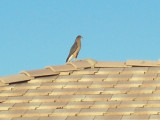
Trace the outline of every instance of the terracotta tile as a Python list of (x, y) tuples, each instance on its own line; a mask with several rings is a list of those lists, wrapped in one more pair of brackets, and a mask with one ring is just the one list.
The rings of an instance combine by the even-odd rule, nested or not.
[(105, 77), (106, 79), (108, 75), (83, 75), (83, 77), (78, 81), (101, 81), (105, 79)]
[(79, 69), (90, 68), (91, 66), (89, 62), (85, 60), (76, 60), (78, 61), (68, 62), (67, 65), (71, 65), (77, 69)]
[(97, 101), (90, 107), (93, 108), (116, 108), (120, 103), (120, 101), (103, 101), (97, 102)]
[(160, 87), (160, 80), (149, 80), (147, 81), (143, 81), (143, 85), (142, 83), (141, 87)]
[(83, 101), (106, 101), (111, 99), (112, 95), (105, 95), (100, 94), (96, 95), (86, 95), (86, 96)]
[(67, 76), (58, 76), (58, 77), (55, 82), (75, 82), (81, 79), (82, 77), (82, 75), (71, 75)]
[(70, 109), (77, 109), (80, 108), (78, 109), (84, 108), (88, 108), (93, 105), (94, 102), (70, 102), (63, 108)]
[(71, 116), (67, 117), (67, 119), (65, 120), (94, 120), (94, 116)]
[(0, 119), (9, 118), (20, 117), (27, 111), (22, 110), (20, 111), (0, 111)]
[(6, 86), (10, 85), (8, 84), (4, 83), (0, 81), (0, 87)]
[(96, 73), (99, 69), (100, 68), (91, 68), (89, 69), (80, 70), (76, 71), (73, 71), (72, 75), (90, 75), (91, 73), (91, 75)]
[(57, 109), (50, 115), (48, 116), (74, 116), (78, 114), (80, 110), (81, 109)]
[(14, 118), (11, 120), (39, 120), (39, 118), (37, 117), (31, 117), (33, 118), (29, 117), (31, 118), (25, 117), (20, 117), (18, 118)]
[(18, 96), (16, 97), (8, 97), (7, 100), (6, 99), (4, 103), (27, 103), (33, 99), (33, 96)]
[(105, 90), (100, 93), (103, 94), (114, 94), (112, 95), (116, 94), (120, 94), (127, 93), (129, 90), (129, 88), (105, 88)]
[(149, 117), (149, 115), (125, 115), (127, 116), (123, 116), (121, 120), (150, 120)]
[(8, 110), (15, 104), (13, 103), (0, 103), (0, 111), (3, 110)]
[(142, 75), (144, 74), (138, 74), (140, 75), (136, 74), (135, 74), (132, 76), (133, 77), (129, 79), (129, 81), (133, 81), (146, 80), (144, 81), (151, 80), (155, 80), (153, 79), (157, 77), (157, 74), (146, 74)]
[(35, 90), (28, 90), (25, 94), (24, 96), (40, 96), (45, 95), (43, 96), (48, 95), (52, 92), (52, 89), (37, 89)]
[(75, 94), (79, 94), (77, 95), (81, 94), (86, 95), (92, 94), (91, 95), (95, 94), (99, 94), (104, 91), (104, 88), (81, 88), (77, 90)]
[(124, 68), (100, 68), (98, 72), (95, 74), (118, 74), (122, 71), (123, 71)]
[(55, 89), (48, 95), (72, 95), (76, 93), (77, 89), (73, 88), (64, 88), (62, 89)]
[(67, 116), (60, 116), (62, 117), (52, 116), (53, 117), (50, 116), (48, 117), (41, 117), (37, 120), (66, 120), (67, 118)]
[(160, 93), (160, 87), (156, 87), (155, 91), (152, 92), (154, 93), (158, 93), (156, 94)]
[(142, 81), (143, 83), (142, 79), (141, 81), (118, 81), (116, 85), (113, 87), (118, 88), (125, 88), (136, 87), (140, 87), (138, 86), (142, 85)]
[(130, 88), (130, 90), (126, 93), (129, 94), (142, 94), (153, 93), (154, 90), (155, 92), (156, 87), (144, 87), (140, 88), (142, 87), (138, 87), (136, 88), (135, 86), (134, 88)]
[(10, 117), (6, 118), (3, 118), (3, 120), (13, 120), (12, 117), (8, 118)]
[(155, 80), (160, 80), (160, 74), (158, 73), (156, 78), (153, 79)]
[(62, 65), (50, 66), (45, 67), (49, 69), (50, 69), (55, 72), (67, 71), (71, 71), (76, 70), (76, 68), (69, 64), (64, 64), (66, 65)]
[(101, 108), (97, 109), (98, 108), (94, 109), (96, 108), (88, 108), (90, 109), (86, 108), (88, 109), (85, 108), (84, 109), (80, 109), (82, 110), (76, 115), (79, 116), (93, 116), (102, 115), (109, 109), (105, 108)]
[(148, 67), (131, 67), (129, 68), (123, 68), (125, 69), (121, 72), (119, 73), (122, 74), (143, 74), (148, 71)]
[(32, 89), (36, 89), (42, 84), (40, 83), (20, 83), (22, 84), (17, 84), (11, 89), (14, 90), (19, 90)]
[(8, 91), (4, 91), (0, 93), (1, 98), (2, 97), (9, 96), (20, 96), (24, 95), (27, 90), (10, 90)]
[(38, 70), (24, 71), (20, 72), (24, 74), (25, 74), (30, 77), (35, 77), (44, 76), (53, 75), (57, 75), (58, 73), (59, 72), (54, 72), (50, 69), (38, 69)]
[(12, 85), (4, 86), (0, 87), (0, 91), (8, 90), (12, 90), (10, 89), (14, 88), (15, 84), (10, 84)]
[(51, 110), (55, 109), (59, 109), (65, 107), (67, 103), (63, 102), (51, 102), (47, 103), (43, 103), (36, 109), (53, 109)]
[(137, 100), (160, 100), (160, 94), (158, 93), (150, 93), (148, 94), (140, 94), (134, 99)]
[(88, 87), (90, 88), (110, 88), (114, 86), (115, 84), (116, 86), (117, 81), (93, 81), (93, 83), (91, 84), (92, 85)]
[(109, 108), (106, 113), (103, 114), (106, 115), (129, 115), (133, 113), (134, 113), (135, 109), (136, 108)]
[(106, 61), (97, 61), (97, 64), (96, 62), (95, 67), (101, 67), (99, 68), (108, 67), (127, 67), (124, 62), (120, 62)]
[(111, 100), (122, 101), (131, 101), (136, 99), (138, 95), (136, 94), (116, 94), (112, 96)]
[(40, 87), (37, 89), (55, 89), (59, 88), (59, 89), (64, 87), (64, 85), (65, 87), (68, 82), (53, 82), (51, 83), (41, 83)]
[(69, 75), (73, 72), (61, 72), (60, 71), (59, 76), (64, 76)]
[(0, 96), (0, 103), (6, 101), (6, 100), (8, 97), (7, 96), (5, 97)]
[(5, 90), (0, 90), (0, 94), (1, 93)]
[(143, 107), (147, 108), (145, 107), (151, 108), (151, 109), (155, 107), (160, 108), (160, 101), (159, 100), (155, 101), (157, 100), (150, 100), (152, 101), (148, 101), (147, 104)]
[(147, 101), (123, 101), (116, 107), (119, 108), (133, 108), (142, 107), (146, 105), (147, 103)]
[(160, 86), (159, 88), (157, 85), (156, 90), (160, 90)]
[(30, 110), (35, 109), (39, 107), (41, 103), (17, 103), (10, 109), (13, 110)]
[(54, 101), (59, 102), (65, 102), (78, 101), (82, 101), (85, 97), (85, 95), (63, 95), (61, 96)]
[(150, 116), (149, 120), (160, 120), (160, 114), (158, 115), (150, 115)]
[(7, 84), (9, 83), (13, 83), (18, 82), (27, 81), (31, 79), (30, 77), (29, 77), (24, 74), (15, 74), (17, 75), (12, 75), (8, 76), (0, 77), (0, 81)]
[(126, 81), (130, 79), (131, 77), (132, 79), (132, 74), (125, 74), (127, 75), (117, 74), (113, 75), (109, 74), (108, 77), (103, 81)]
[(60, 96), (36, 96), (29, 102), (40, 102), (44, 103), (45, 101), (45, 103), (49, 102), (53, 102)]
[(160, 73), (160, 67), (149, 67), (148, 72), (147, 70), (146, 74), (155, 74), (158, 73), (156, 74)]
[(63, 87), (66, 88), (87, 88), (93, 83), (91, 81), (87, 82), (83, 82), (79, 81), (80, 82), (67, 82), (67, 84)]
[(105, 116), (96, 116), (94, 120), (121, 120), (122, 116), (118, 115), (117, 116), (115, 115), (109, 115)]
[(126, 63), (126, 65), (131, 66), (158, 66), (158, 62), (156, 61), (151, 61), (137, 60), (127, 60)]
[(46, 110), (42, 109), (44, 110), (30, 110), (26, 111), (26, 113), (22, 116), (25, 117), (42, 117), (49, 116), (51, 114), (53, 114), (51, 113), (55, 110), (48, 109), (50, 110)]
[(27, 82), (30, 83), (43, 83), (52, 82), (56, 80), (57, 78), (57, 76), (49, 76), (45, 77), (41, 77), (33, 79)]
[(160, 108), (136, 108), (134, 113), (132, 114), (135, 115), (147, 115), (158, 114), (160, 110)]

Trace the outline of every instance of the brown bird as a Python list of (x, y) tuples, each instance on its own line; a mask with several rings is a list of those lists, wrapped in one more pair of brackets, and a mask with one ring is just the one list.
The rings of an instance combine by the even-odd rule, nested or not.
[(78, 55), (81, 48), (81, 42), (82, 36), (78, 35), (75, 40), (75, 41), (70, 50), (70, 52), (66, 60), (66, 62), (70, 62), (74, 57), (76, 59)]

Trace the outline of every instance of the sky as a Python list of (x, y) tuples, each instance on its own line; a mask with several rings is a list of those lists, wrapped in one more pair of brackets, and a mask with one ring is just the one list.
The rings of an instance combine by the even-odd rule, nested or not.
[(99, 61), (125, 61), (130, 59), (135, 60), (152, 60), (157, 61), (160, 57), (160, 0), (0, 0), (0, 76), (16, 74), (24, 70), (42, 69), (50, 65), (63, 65), (69, 53), (71, 47), (77, 35), (83, 35), (81, 50), (77, 59), (83, 59), (90, 58)]

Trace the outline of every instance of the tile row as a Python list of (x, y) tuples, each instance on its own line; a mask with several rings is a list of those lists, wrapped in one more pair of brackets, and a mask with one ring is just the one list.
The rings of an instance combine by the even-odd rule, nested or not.
[(11, 110), (33, 110), (38, 109), (36, 110), (43, 109), (69, 109), (86, 108), (95, 108), (99, 109), (104, 108), (108, 109), (111, 108), (143, 108), (147, 110), (148, 109), (159, 108), (160, 106), (160, 102), (158, 101), (152, 101), (154, 100), (148, 101), (144, 101), (140, 100), (142, 101), (73, 101), (75, 102), (71, 101), (55, 102), (56, 101), (48, 102), (44, 103), (39, 101), (40, 102), (36, 102), (18, 103), (6, 103), (0, 104), (1, 106), (0, 111)]
[(14, 111), (16, 110), (4, 111), (0, 111), (0, 118), (19, 117), (48, 117), (48, 116), (52, 117), (56, 117), (75, 116), (135, 116), (152, 115), (160, 115), (159, 108), (151, 108), (153, 109), (147, 108), (107, 108), (109, 109), (103, 108), (77, 108), (75, 109), (47, 109), (27, 110), (20, 110)]

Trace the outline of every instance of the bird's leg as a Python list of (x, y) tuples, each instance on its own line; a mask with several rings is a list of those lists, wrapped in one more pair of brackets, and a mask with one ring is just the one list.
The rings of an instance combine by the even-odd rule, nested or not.
[(74, 58), (73, 61), (78, 61), (78, 59), (76, 58)]
[(75, 61), (78, 61), (77, 57), (76, 59), (75, 57)]

